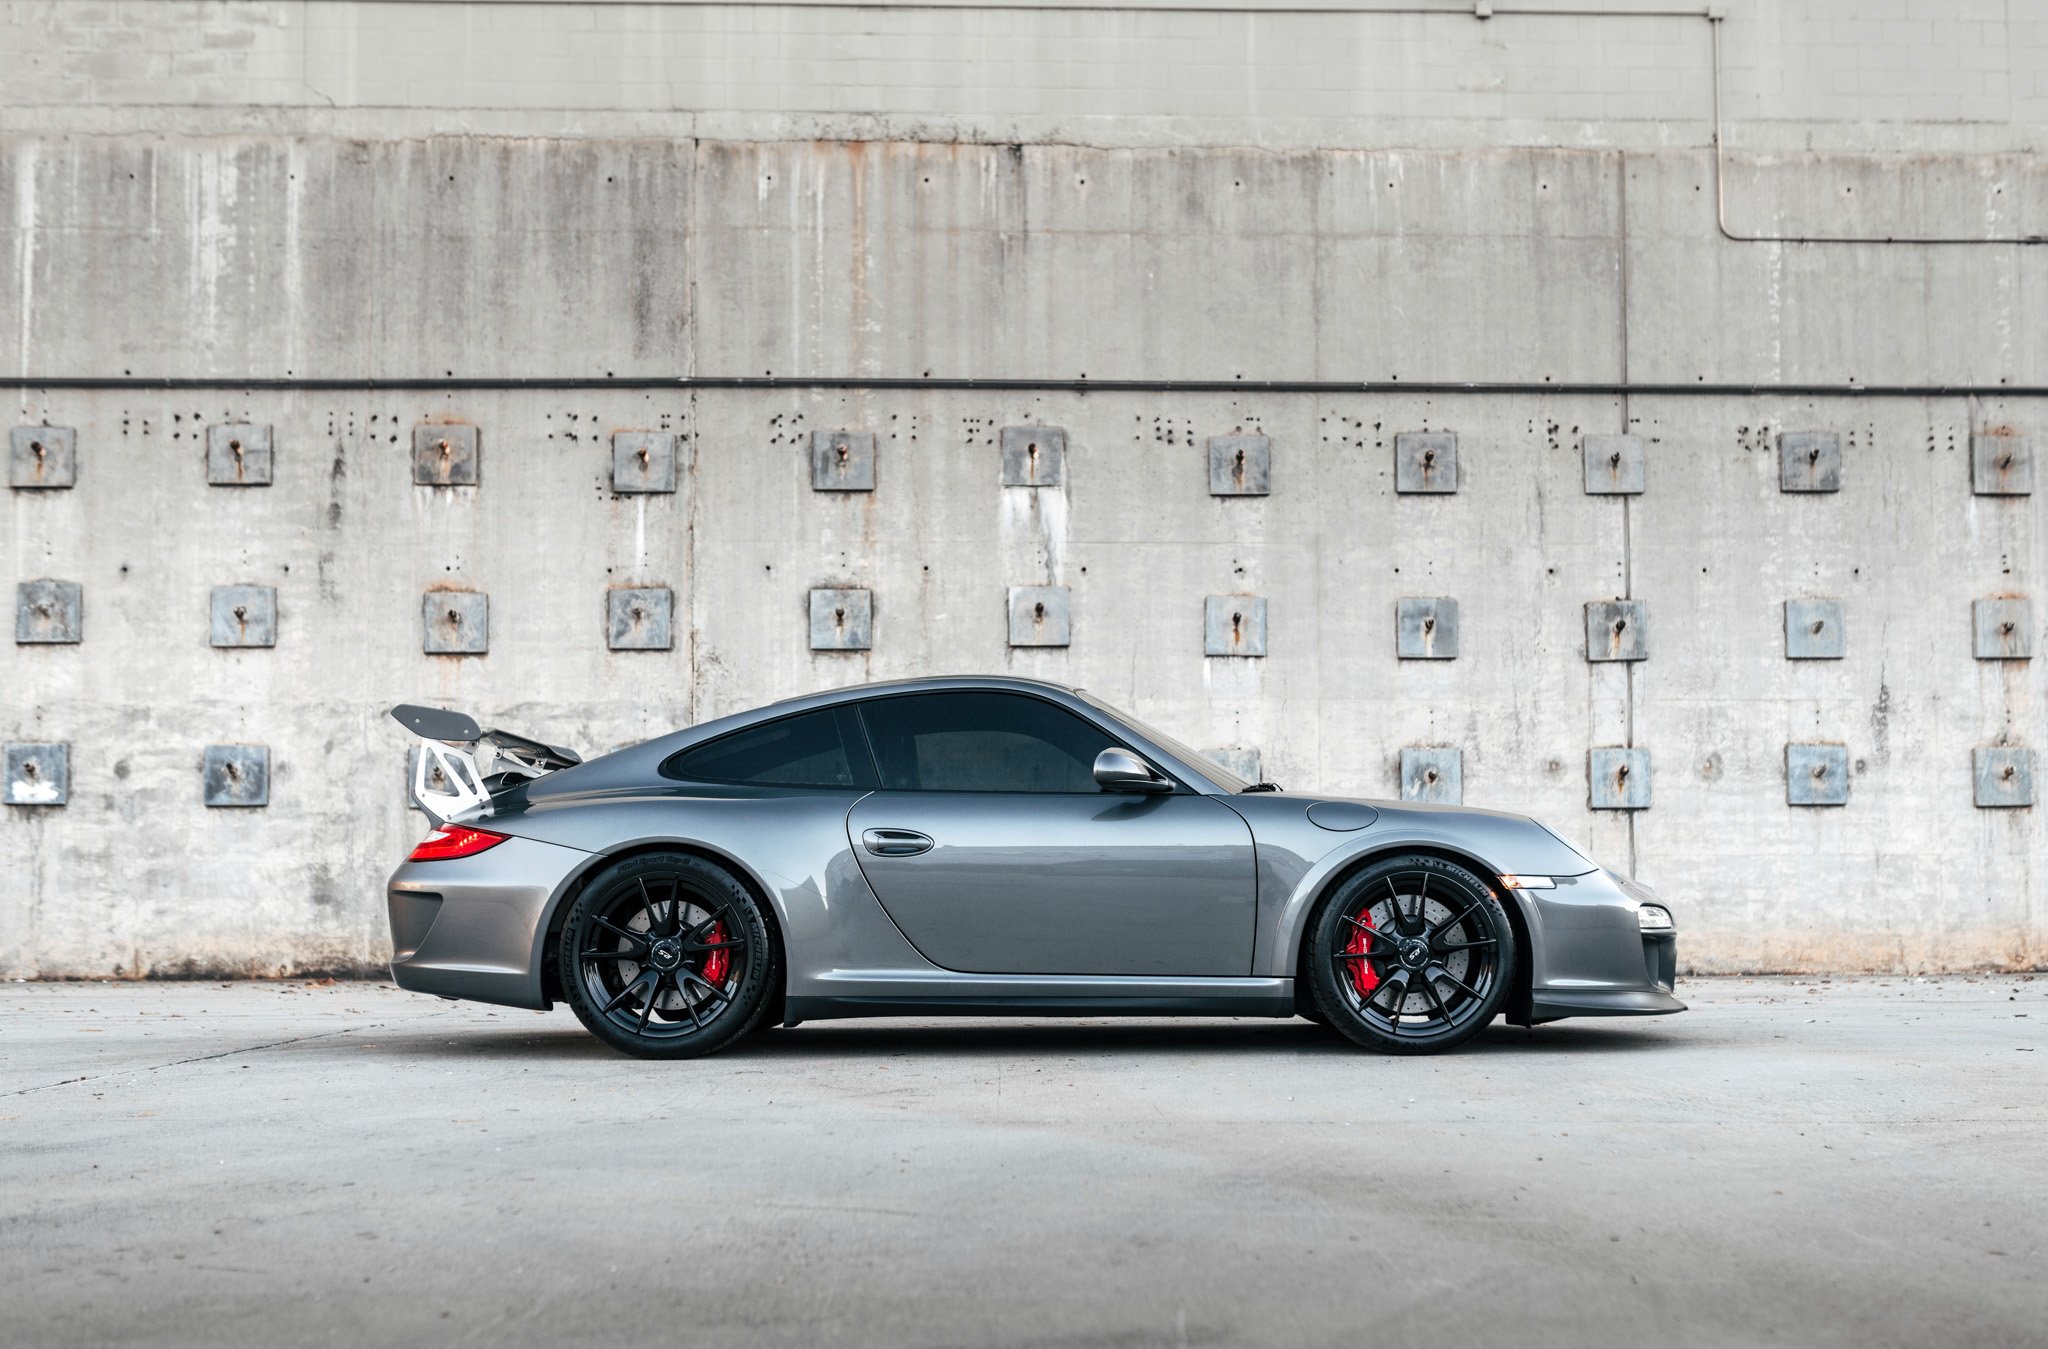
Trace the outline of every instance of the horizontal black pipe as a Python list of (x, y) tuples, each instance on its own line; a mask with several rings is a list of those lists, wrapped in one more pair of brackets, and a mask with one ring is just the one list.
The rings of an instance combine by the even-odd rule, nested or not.
[(1201, 379), (1108, 379), (833, 376), (763, 376), (333, 377), (268, 377), (0, 376), (0, 388), (44, 390), (125, 390), (171, 392), (191, 390), (287, 391), (404, 391), (708, 390), (987, 391), (1207, 394), (1246, 392), (1335, 396), (1404, 394), (1770, 397), (1801, 396), (1865, 398), (2048, 397), (2048, 385), (1800, 383), (1644, 383), (1621, 381), (1365, 381)]

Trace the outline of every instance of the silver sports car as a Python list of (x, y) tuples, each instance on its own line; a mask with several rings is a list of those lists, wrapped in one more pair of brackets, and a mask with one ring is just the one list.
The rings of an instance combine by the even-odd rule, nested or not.
[(564, 999), (594, 1034), (631, 1055), (681, 1058), (715, 1051), (758, 1027), (834, 1017), (961, 1014), (1306, 1016), (1366, 1047), (1399, 1054), (1448, 1050), (1503, 1015), (1514, 1022), (1674, 1012), (1675, 923), (1663, 903), (1529, 818), (1472, 809), (1340, 799), (1249, 782), (1079, 690), (1015, 678), (931, 678), (833, 690), (717, 720), (591, 760), (448, 711), (401, 705), (392, 714), (421, 738), (412, 793), (436, 826), (388, 881), (396, 983), (411, 990), (542, 1010)]

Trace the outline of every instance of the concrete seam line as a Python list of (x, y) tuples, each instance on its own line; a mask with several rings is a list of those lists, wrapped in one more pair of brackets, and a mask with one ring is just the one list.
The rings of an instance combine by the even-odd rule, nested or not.
[(1310, 14), (1418, 16), (1440, 16), (1483, 21), (1500, 17), (1667, 18), (1712, 18), (1711, 7), (1606, 9), (1590, 7), (1508, 7), (1477, 14), (1473, 3), (1370, 5), (1348, 0), (1277, 0), (1272, 4), (1253, 0), (1109, 0), (1093, 4), (1085, 0), (409, 0), (417, 6), (480, 7), (523, 5), (599, 8), (864, 9), (887, 10), (1089, 13)]
[(105, 1080), (126, 1074), (131, 1076), (230, 1057), (239, 1054), (247, 1054), (290, 1045), (346, 1035), (361, 1030), (382, 1029), (383, 1022), (367, 1026), (359, 1026), (227, 1050), (134, 1069), (117, 1070), (97, 1075), (91, 1074), (3, 1093), (7, 1097), (22, 1096), (96, 1080)]
[(62, 391), (127, 390), (139, 391), (238, 390), (249, 392), (513, 391), (677, 389), (707, 391), (727, 390), (1006, 391), (1094, 393), (1256, 393), (1318, 396), (1428, 394), (1694, 397), (2003, 398), (2048, 398), (2048, 385), (1800, 383), (1634, 383), (1623, 381), (1357, 381), (1205, 379), (1110, 379), (848, 376), (731, 376), (335, 377), (125, 377), (0, 375), (0, 389)]

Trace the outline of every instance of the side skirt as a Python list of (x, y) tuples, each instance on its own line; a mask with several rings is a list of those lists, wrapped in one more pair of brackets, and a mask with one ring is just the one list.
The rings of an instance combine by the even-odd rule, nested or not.
[[(1296, 1015), (1293, 979), (1147, 979), (1082, 976), (1023, 978), (1011, 975), (960, 975), (895, 978), (864, 973), (837, 980), (830, 976), (813, 982), (813, 992), (788, 996), (785, 1025), (806, 1020), (869, 1017), (1019, 1016), (1024, 1017), (1102, 1016), (1225, 1016), (1286, 1018)], [(816, 991), (818, 983), (827, 985), (830, 991)]]

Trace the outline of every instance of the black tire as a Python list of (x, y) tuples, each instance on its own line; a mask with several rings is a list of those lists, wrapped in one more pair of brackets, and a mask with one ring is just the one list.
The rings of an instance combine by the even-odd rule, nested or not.
[(623, 1052), (645, 1058), (689, 1058), (715, 1052), (757, 1027), (781, 978), (779, 960), (754, 893), (723, 867), (691, 854), (664, 852), (631, 857), (599, 871), (573, 904), (560, 937), (558, 972), (565, 999), (591, 1033)]
[(1470, 869), (1438, 857), (1416, 854), (1383, 859), (1352, 875), (1326, 898), (1309, 925), (1309, 974), (1314, 1000), (1329, 1026), (1361, 1046), (1395, 1055), (1433, 1053), (1456, 1048), (1480, 1032), (1499, 1012), (1512, 985), (1518, 955), (1512, 927), (1491, 884)]

